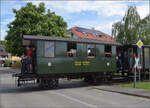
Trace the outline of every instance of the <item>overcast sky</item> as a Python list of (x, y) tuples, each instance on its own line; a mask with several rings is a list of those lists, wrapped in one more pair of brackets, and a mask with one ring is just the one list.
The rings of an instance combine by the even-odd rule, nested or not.
[[(128, 6), (131, 5), (136, 5), (138, 12), (139, 13), (141, 18), (143, 18), (149, 14), (149, 1), (121, 1), (93, 1), (67, 1), (62, 0), (64, 1), (59, 0), (61, 1), (44, 1), (45, 3), (46, 9), (49, 9), (54, 12), (58, 15), (62, 16), (67, 23), (69, 28), (76, 26), (88, 28), (94, 28), (101, 31), (111, 35), (111, 32), (112, 24), (116, 22), (121, 20), (125, 14), (125, 10), (126, 11)], [(18, 9), (16, 10), (20, 9), (21, 6), (25, 6), (26, 5), (28, 1), (0, 1), (1, 3), (1, 17), (0, 15), (1, 21), (1, 40), (4, 40), (5, 36), (6, 34), (7, 36), (6, 30), (8, 30), (7, 25), (9, 23), (14, 20), (14, 15), (12, 11), (13, 8)], [(43, 1), (31, 1), (33, 4), (38, 5), (38, 4)]]

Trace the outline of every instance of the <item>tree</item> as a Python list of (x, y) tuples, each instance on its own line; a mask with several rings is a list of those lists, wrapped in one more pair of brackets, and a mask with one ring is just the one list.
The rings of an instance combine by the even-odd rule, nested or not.
[(5, 41), (0, 40), (0, 44), (5, 45)]
[(138, 27), (138, 35), (139, 39), (141, 39), (145, 45), (150, 45), (150, 15), (147, 16), (139, 22), (137, 29)]
[(125, 16), (123, 17), (122, 21), (118, 22), (113, 24), (112, 29), (112, 34), (115, 38), (115, 39), (123, 44), (133, 44), (133, 43), (135, 44), (137, 42), (138, 38), (138, 33), (137, 28), (140, 21), (140, 17), (135, 6), (129, 6), (127, 11), (126, 12)]
[(116, 37), (115, 38), (118, 42), (125, 43), (126, 43), (126, 39), (127, 41), (124, 31), (124, 24), (123, 24), (120, 22), (115, 22), (117, 23), (113, 24), (112, 29), (112, 35)]
[(6, 41), (6, 50), (10, 53), (14, 55), (21, 55), (25, 50), (21, 45), (21, 41), (22, 35), (39, 35), (59, 37), (66, 37), (67, 33), (67, 24), (63, 19), (61, 16), (57, 16), (54, 12), (52, 12), (48, 9), (47, 13), (45, 7), (44, 3), (40, 3), (39, 6), (34, 5), (31, 3), (26, 3), (28, 4), (24, 7), (20, 7), (22, 8), (18, 10), (14, 9), (13, 8), (13, 12), (15, 15), (15, 20), (11, 22), (11, 23), (7, 25), (9, 29), (7, 32), (7, 35), (5, 39)]

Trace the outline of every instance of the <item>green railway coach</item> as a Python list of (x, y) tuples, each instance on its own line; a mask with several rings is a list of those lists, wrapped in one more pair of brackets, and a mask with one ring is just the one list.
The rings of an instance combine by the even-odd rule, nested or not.
[[(51, 83), (53, 82), (58, 83), (58, 79), (60, 78), (64, 78), (64, 77), (69, 79), (76, 78), (84, 78), (89, 81), (92, 82), (99, 77), (101, 77), (102, 78), (104, 74), (110, 75), (109, 77), (114, 73), (116, 72), (116, 47), (122, 45), (119, 43), (115, 42), (110, 42), (98, 40), (92, 40), (83, 38), (81, 39), (60, 38), (56, 37), (40, 36), (29, 36), (25, 35), (23, 36), (23, 40), (22, 42), (24, 46), (31, 46), (35, 49), (35, 53), (33, 57), (33, 65), (33, 71), (32, 75), (36, 78), (37, 78), (41, 86), (47, 86), (49, 85), (44, 83), (46, 82)], [(25, 74), (28, 75), (30, 74)]]

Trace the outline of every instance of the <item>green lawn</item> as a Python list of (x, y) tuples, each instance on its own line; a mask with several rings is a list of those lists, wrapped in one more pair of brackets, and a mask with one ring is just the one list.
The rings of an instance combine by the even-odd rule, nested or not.
[[(136, 88), (145, 89), (150, 90), (150, 82), (141, 82), (140, 85), (137, 81), (136, 86)], [(126, 84), (116, 85), (114, 86), (125, 87), (133, 88), (133, 83), (129, 83), (131, 84)]]

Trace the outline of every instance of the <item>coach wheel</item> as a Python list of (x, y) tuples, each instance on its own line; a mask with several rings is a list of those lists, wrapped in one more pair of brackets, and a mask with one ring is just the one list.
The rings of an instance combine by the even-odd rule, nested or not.
[(84, 82), (88, 82), (86, 83), (90, 84), (92, 83), (92, 79), (91, 76), (87, 76), (85, 77), (84, 78)]
[(107, 80), (105, 81), (112, 81), (113, 75), (114, 74), (110, 73), (106, 75), (107, 77), (106, 76)]
[(88, 84), (97, 85), (98, 83), (98, 77), (95, 75), (90, 76), (86, 77), (87, 79)]
[(89, 78), (88, 77), (84, 77), (84, 80), (82, 81), (87, 82), (89, 81)]
[(43, 89), (57, 88), (58, 87), (58, 83), (59, 83), (58, 79), (54, 79), (44, 78), (46, 79), (42, 78), (44, 79), (40, 79), (39, 87)]
[(42, 86), (43, 84), (43, 89), (48, 89), (49, 87), (49, 83), (48, 79), (44, 79), (43, 82)]
[(50, 84), (51, 88), (57, 88), (58, 86), (58, 82), (59, 82), (57, 78), (56, 79), (52, 79), (50, 83), (51, 85)]
[(41, 78), (39, 81), (40, 81), (39, 86), (41, 89), (48, 89), (49, 88), (49, 84), (48, 79)]

